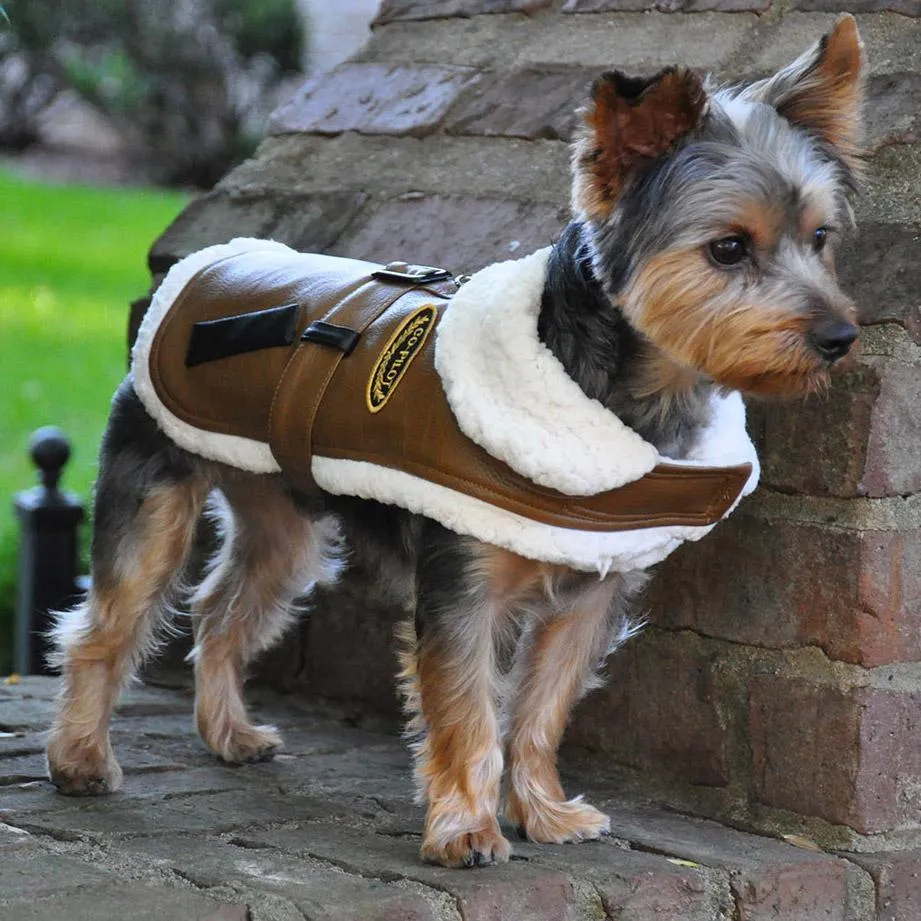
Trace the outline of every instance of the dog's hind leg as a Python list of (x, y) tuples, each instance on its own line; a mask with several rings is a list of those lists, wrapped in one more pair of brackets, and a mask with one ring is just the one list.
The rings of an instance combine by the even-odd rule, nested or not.
[(120, 689), (156, 643), (158, 626), (183, 567), (209, 483), (192, 461), (163, 437), (139, 404), (129, 384), (117, 393), (100, 458), (100, 472), (95, 491), (92, 555), (92, 587), (86, 600), (73, 610), (60, 614), (53, 634), (57, 649), (53, 659), (62, 669), (63, 685), (47, 748), (50, 776), (61, 792), (74, 795), (107, 793), (120, 787), (121, 773), (109, 740), (109, 720)]
[(501, 600), (494, 596), (477, 545), (429, 523), (433, 533), (424, 536), (418, 570), (416, 623), (402, 656), (402, 687), (410, 717), (409, 731), (415, 734), (415, 773), (420, 799), (425, 798), (428, 806), (421, 852), (423, 859), (446, 866), (475, 866), (507, 861), (511, 848), (499, 829), (497, 816), (503, 761), (498, 703), (500, 684), (497, 652), (508, 614)]
[(316, 583), (333, 581), (338, 571), (338, 530), (333, 518), (313, 519), (298, 507), (279, 477), (239, 475), (220, 483), (221, 495), (215, 494), (212, 512), (221, 534), (221, 544), (210, 564), (209, 572), (191, 601), (197, 642), (191, 656), (195, 664), (196, 698), (196, 722), (202, 738), (223, 760), (235, 763), (270, 759), (282, 740), (273, 726), (254, 726), (250, 720), (242, 694), (245, 667), (261, 651), (273, 645), (296, 615), (295, 599), (308, 593)]
[(519, 683), (515, 692), (508, 743), (509, 785), (505, 814), (524, 836), (538, 842), (560, 842), (596, 838), (609, 829), (608, 817), (578, 797), (566, 800), (557, 770), (556, 753), (573, 704), (596, 684), (596, 671), (607, 656), (632, 630), (624, 615), (625, 602), (645, 580), (640, 576), (627, 579), (619, 575), (591, 584), (561, 613), (537, 625), (520, 651), (515, 671)]

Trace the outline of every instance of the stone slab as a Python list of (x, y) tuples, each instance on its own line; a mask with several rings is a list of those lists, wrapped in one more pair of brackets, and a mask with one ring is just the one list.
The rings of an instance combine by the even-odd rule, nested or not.
[[(445, 267), (457, 274), (472, 272), (494, 262), (521, 257), (549, 244), (558, 237), (568, 218), (568, 208), (502, 199), (461, 198), (437, 196), (414, 196), (385, 203), (336, 247), (337, 252), (355, 258), (386, 262), (395, 259)], [(442, 227), (442, 232), (432, 234), (431, 227)], [(323, 655), (330, 655), (330, 649), (325, 647)]]
[(175, 262), (192, 252), (210, 245), (227, 242), (237, 236), (275, 239), (301, 251), (324, 251), (331, 246), (360, 209), (366, 197), (362, 191), (338, 192), (325, 189), (309, 194), (299, 194), (286, 191), (257, 195), (222, 192), (209, 192), (192, 202), (153, 244), (147, 258), (152, 273), (164, 272)]
[(373, 24), (380, 25), (391, 22), (441, 18), (466, 17), (488, 14), (523, 12), (530, 12), (550, 5), (551, 0), (383, 0), (380, 11)]
[(475, 69), (446, 65), (414, 65), (363, 63), (347, 63), (306, 83), (272, 115), (269, 130), (272, 134), (300, 133), (337, 134), (347, 131), (371, 134), (423, 136), (437, 129), (447, 112), (467, 87), (478, 79)]

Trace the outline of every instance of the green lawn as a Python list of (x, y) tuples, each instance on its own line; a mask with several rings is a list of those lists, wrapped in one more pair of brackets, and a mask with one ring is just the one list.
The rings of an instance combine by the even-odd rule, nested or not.
[(125, 372), (128, 302), (147, 291), (146, 249), (183, 206), (187, 198), (175, 192), (44, 185), (0, 170), (0, 676), (10, 667), (11, 632), (17, 552), (17, 525), (10, 505), (15, 492), (34, 484), (34, 472), (25, 450), (30, 432), (44, 424), (59, 425), (73, 441), (72, 459), (65, 473), (64, 485), (88, 500), (95, 473), (97, 448), (112, 393)]

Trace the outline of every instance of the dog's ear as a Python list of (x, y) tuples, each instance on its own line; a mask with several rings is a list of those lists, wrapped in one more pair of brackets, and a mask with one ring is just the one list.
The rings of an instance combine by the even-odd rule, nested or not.
[(849, 168), (859, 168), (862, 149), (862, 110), (864, 98), (864, 64), (863, 47), (854, 17), (846, 13), (838, 19), (833, 29), (798, 59), (773, 76), (752, 85), (743, 93), (747, 97), (773, 106), (779, 114), (792, 124), (812, 132), (834, 148)]
[(576, 138), (573, 161), (574, 176), (573, 207), (575, 211), (598, 221), (609, 215), (628, 177), (667, 152), (683, 137), (698, 125), (707, 108), (707, 97), (701, 77), (692, 71), (668, 67), (650, 79), (632, 78), (618, 72), (605, 73), (592, 85), (591, 102), (583, 112), (584, 126)]

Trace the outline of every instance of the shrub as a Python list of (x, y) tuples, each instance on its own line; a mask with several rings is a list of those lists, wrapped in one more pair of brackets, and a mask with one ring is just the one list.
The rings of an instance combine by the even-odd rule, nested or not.
[(283, 78), (299, 69), (304, 31), (292, 0), (18, 0), (6, 0), (12, 27), (9, 52), (26, 60), (33, 83), (72, 87), (109, 117), (135, 161), (152, 181), (209, 187), (235, 163), (250, 153), (262, 132), (266, 117), (276, 103)]

